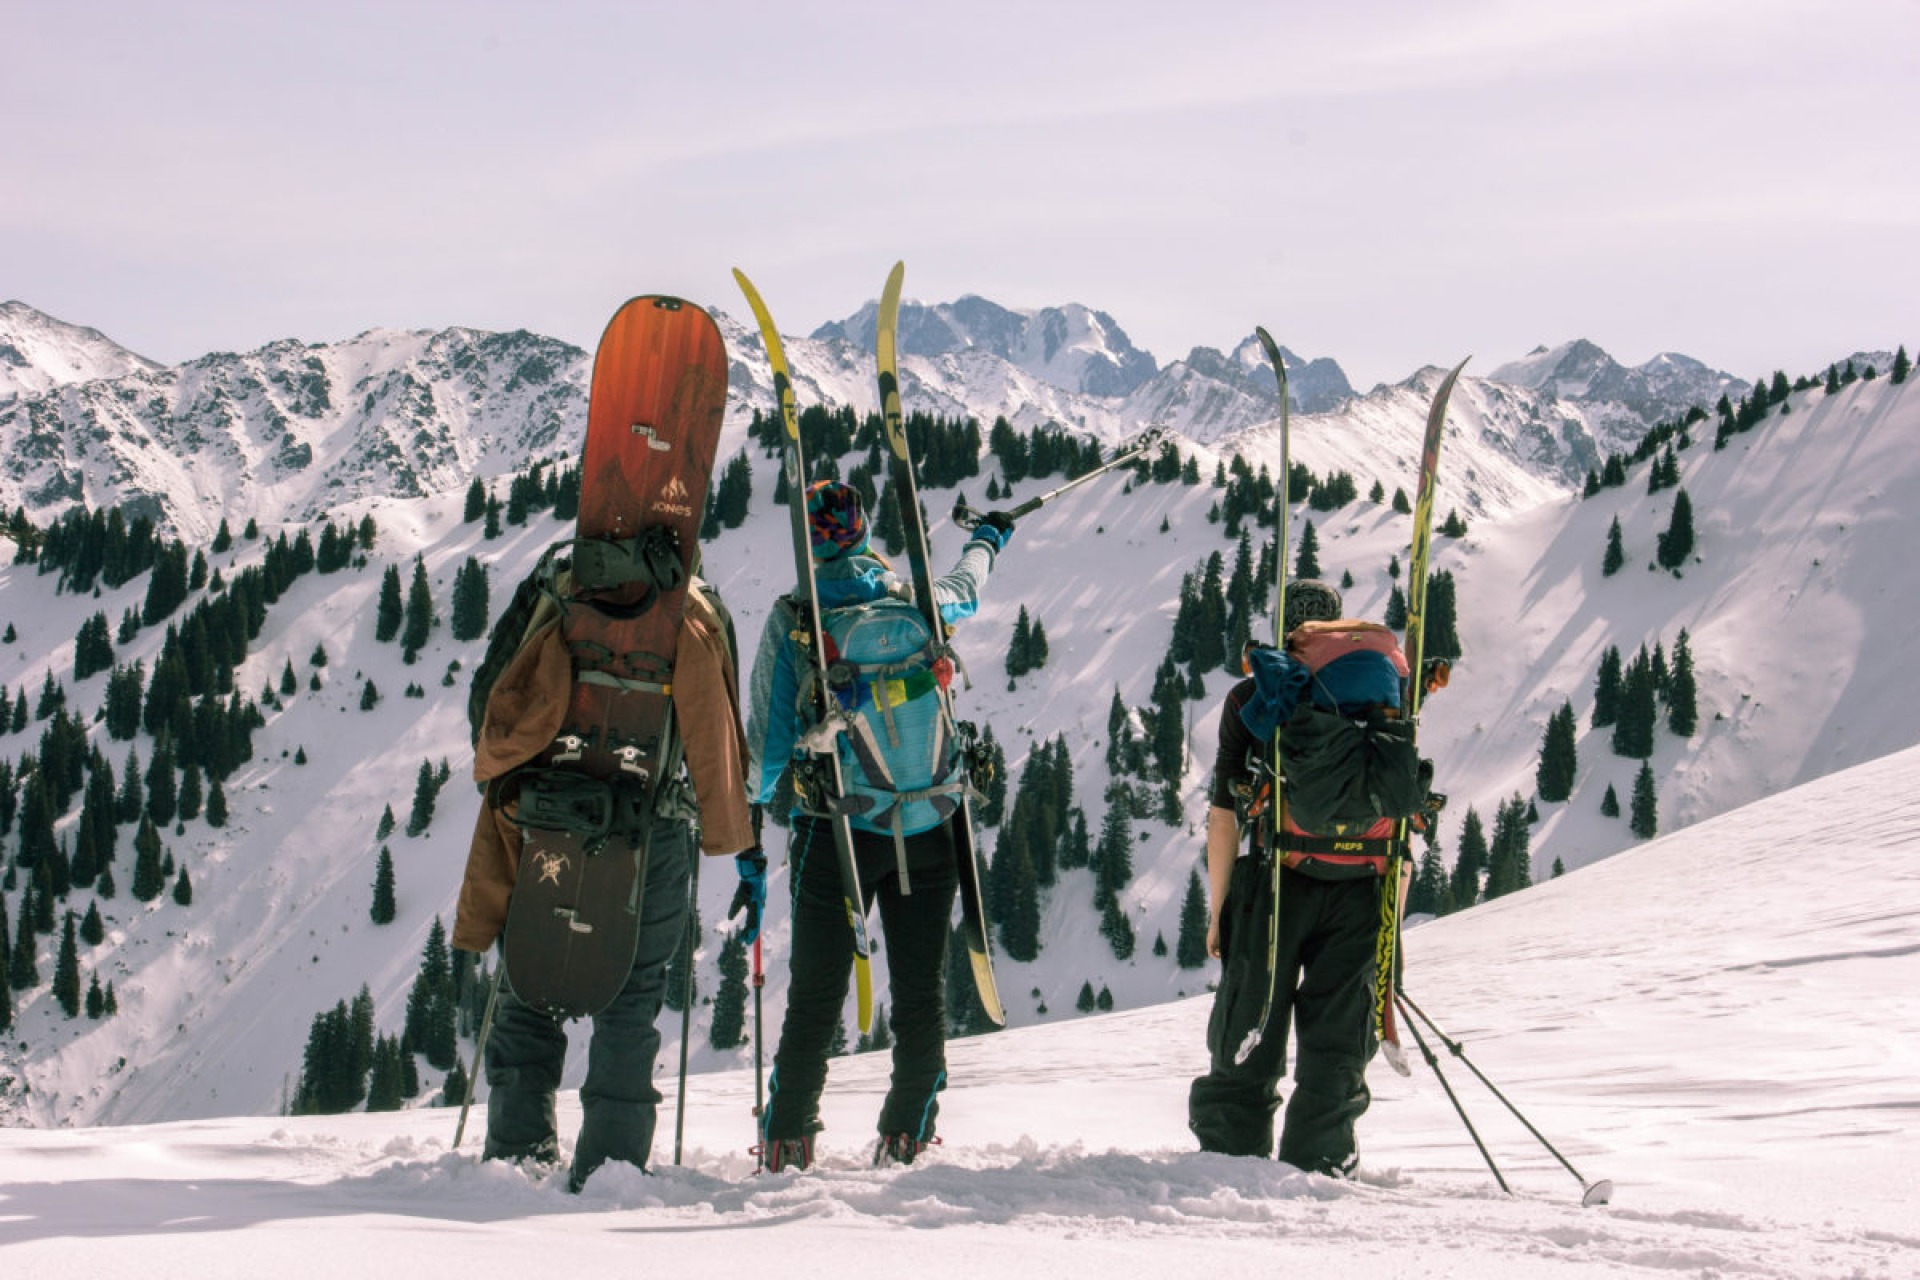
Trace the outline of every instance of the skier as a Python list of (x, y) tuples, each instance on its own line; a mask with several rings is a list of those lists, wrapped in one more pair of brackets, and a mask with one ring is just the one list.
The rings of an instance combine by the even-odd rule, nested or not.
[[(654, 1024), (665, 996), (668, 964), (684, 940), (694, 820), (705, 856), (753, 855), (755, 844), (744, 785), (747, 758), (729, 620), (716, 590), (696, 577), (686, 594), (671, 683), (673, 714), (692, 790), (677, 776), (661, 783), (651, 825), (637, 945), (628, 978), (610, 1004), (594, 1016), (586, 1076), (580, 1092), (583, 1118), (570, 1169), (569, 1189), (575, 1191), (608, 1159), (646, 1168), (661, 1095), (652, 1082), (660, 1038)], [(545, 749), (550, 728), (529, 728), (515, 744), (515, 726), (543, 723), (540, 711), (568, 700), (572, 670), (558, 627), (547, 627), (520, 641), (538, 591), (526, 583), (499, 624), (476, 682), (474, 716), (484, 704), (485, 734), (475, 718), (476, 778), (506, 778), (488, 791), (506, 800), (481, 806), (458, 903), (453, 946), (483, 954), (502, 933), (524, 842), (515, 823), (512, 778), (500, 765), (528, 760)], [(567, 1052), (564, 1021), (517, 998), (510, 973), (502, 984), (486, 1049), (487, 1129), (483, 1158), (553, 1165), (559, 1158), (554, 1104)], [(496, 656), (502, 649), (513, 656), (488, 684)]]
[[(828, 1058), (841, 1018), (853, 961), (853, 930), (847, 916), (829, 806), (836, 798), (822, 794), (801, 738), (816, 716), (803, 697), (811, 662), (796, 637), (811, 634), (793, 595), (777, 599), (760, 639), (751, 679), (750, 743), (755, 801), (772, 803), (783, 777), (791, 777), (793, 790), (789, 844), (793, 922), (787, 1007), (761, 1118), (761, 1160), (766, 1170), (803, 1169), (811, 1163)], [(875, 1164), (909, 1163), (934, 1139), (938, 1095), (946, 1081), (944, 975), (950, 918), (958, 883), (950, 801), (935, 818), (901, 823), (854, 818), (852, 836), (864, 902), (877, 899), (888, 964), (894, 1043), (891, 1085), (879, 1115)], [(911, 596), (911, 590), (868, 545), (868, 523), (857, 491), (841, 482), (821, 481), (794, 499), (805, 501), (820, 604), (828, 620), (836, 609)], [(953, 570), (933, 582), (941, 618), (948, 628), (976, 613), (981, 588), (1014, 529), (1012, 519), (997, 511), (982, 518)], [(764, 907), (765, 883), (744, 868), (738, 901)], [(935, 691), (900, 679), (892, 710)]]
[(1289, 821), (1281, 836), (1280, 910), (1271, 1011), (1261, 1036), (1244, 1063), (1235, 1060), (1259, 1013), (1269, 983), (1266, 929), (1273, 913), (1273, 850), (1266, 848), (1272, 821), (1248, 811), (1276, 801), (1260, 794), (1260, 762), (1286, 727), (1301, 699), (1351, 716), (1361, 707), (1398, 706), (1406, 664), (1387, 629), (1366, 623), (1339, 624), (1350, 651), (1317, 671), (1295, 654), (1304, 640), (1341, 618), (1339, 591), (1321, 581), (1303, 580), (1286, 584), (1284, 614), (1285, 651), (1262, 647), (1250, 651), (1251, 676), (1229, 690), (1221, 715), (1206, 842), (1211, 912), (1207, 946), (1223, 967), (1206, 1035), (1212, 1066), (1189, 1089), (1189, 1125), (1205, 1151), (1272, 1158), (1278, 1082), (1285, 1069), (1289, 1020), (1297, 1037), (1294, 1084), (1279, 1142), (1278, 1158), (1303, 1170), (1349, 1178), (1359, 1165), (1354, 1125), (1371, 1100), (1363, 1072), (1373, 1053), (1372, 1002), (1384, 853), (1396, 827), (1392, 819), (1372, 820), (1337, 848), (1364, 848), (1365, 855), (1339, 854), (1334, 841), (1311, 837)]

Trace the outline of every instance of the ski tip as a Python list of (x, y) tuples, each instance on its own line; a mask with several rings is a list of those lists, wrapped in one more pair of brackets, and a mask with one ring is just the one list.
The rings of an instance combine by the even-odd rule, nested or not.
[(1586, 1188), (1581, 1201), (1583, 1207), (1591, 1207), (1604, 1206), (1610, 1203), (1614, 1188), (1610, 1179), (1600, 1179)]

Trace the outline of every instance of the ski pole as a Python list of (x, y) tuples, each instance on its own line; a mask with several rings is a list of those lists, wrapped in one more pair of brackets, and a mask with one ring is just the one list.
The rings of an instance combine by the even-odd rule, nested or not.
[[(1416, 1022), (1409, 1020), (1407, 1026), (1412, 1030), (1416, 1044), (1424, 1060), (1433, 1071), (1453, 1107), (1503, 1192), (1512, 1195), (1511, 1190), (1443, 1072), (1438, 1060)], [(1396, 995), (1396, 1001), (1404, 1005), (1404, 997)]]
[(472, 1069), (468, 1073), (465, 1093), (451, 1149), (457, 1150), (462, 1140), (470, 1109), (475, 1098), (477, 1079), (482, 1069), (484, 1050), (489, 1036), (497, 1001), (505, 974), (504, 959), (497, 964), (495, 977), (490, 987), (490, 992), (476, 1040)]
[[(753, 1113), (757, 1131), (764, 1104), (763, 1090), (762, 994), (765, 983), (765, 973), (763, 963), (762, 940), (765, 925), (764, 912), (760, 930), (756, 931), (752, 951), (752, 981), (754, 1005), (754, 1057), (755, 1089)], [(750, 810), (755, 846), (760, 847), (762, 842), (763, 806), (756, 804)]]
[(1480, 1081), (1520, 1122), (1528, 1131), (1583, 1187), (1582, 1206), (1606, 1205), (1610, 1200), (1614, 1186), (1608, 1178), (1589, 1183), (1585, 1178), (1488, 1078), (1465, 1054), (1461, 1042), (1449, 1038), (1418, 1005), (1402, 992), (1398, 999), (1419, 1021), (1424, 1023), (1447, 1048), (1451, 1054), (1465, 1064)]
[(757, 1118), (762, 1114), (763, 1105), (762, 993), (765, 983), (765, 974), (762, 961), (761, 939), (756, 937), (752, 954), (753, 964), (752, 981), (754, 1001), (754, 1038), (755, 1100), (753, 1114)]
[[(1023, 503), (1006, 513), (1010, 518), (1019, 519), (1072, 489), (1137, 458), (1159, 443), (1166, 433), (1163, 427), (1151, 427), (1136, 437), (1114, 458), (1050, 491)], [(949, 516), (960, 529), (971, 531), (978, 526), (985, 514), (957, 501)]]
[(688, 896), (689, 904), (683, 942), (683, 1005), (676, 1108), (674, 1164), (681, 1165), (685, 1115), (685, 1103), (692, 1004), (694, 999), (694, 959), (697, 944), (693, 933), (698, 917), (698, 890), (701, 855), (696, 843), (693, 852)]

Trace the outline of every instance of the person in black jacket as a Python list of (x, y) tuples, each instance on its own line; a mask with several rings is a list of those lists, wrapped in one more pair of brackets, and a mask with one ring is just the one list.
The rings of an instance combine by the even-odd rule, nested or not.
[(1243, 1063), (1235, 1058), (1259, 1017), (1269, 989), (1267, 932), (1273, 916), (1274, 851), (1264, 847), (1271, 820), (1245, 816), (1266, 777), (1260, 763), (1300, 701), (1352, 713), (1351, 692), (1383, 693), (1395, 709), (1407, 664), (1386, 630), (1367, 623), (1338, 624), (1343, 602), (1331, 585), (1305, 579), (1287, 584), (1284, 624), (1291, 652), (1310, 639), (1337, 631), (1353, 650), (1319, 671), (1292, 653), (1267, 648), (1252, 655), (1256, 674), (1229, 690), (1221, 718), (1207, 833), (1210, 902), (1209, 950), (1223, 965), (1208, 1029), (1211, 1069), (1189, 1089), (1189, 1125), (1205, 1151), (1269, 1158), (1275, 1153), (1274, 1122), (1290, 1027), (1296, 1041), (1294, 1085), (1278, 1144), (1278, 1158), (1303, 1170), (1345, 1177), (1359, 1165), (1354, 1125), (1371, 1100), (1363, 1073), (1374, 1051), (1372, 1001), (1384, 853), (1396, 825), (1389, 819), (1365, 823), (1356, 834), (1369, 853), (1358, 856), (1327, 853), (1331, 843), (1288, 824), (1282, 834), (1279, 925), (1272, 1007), (1258, 1043)]

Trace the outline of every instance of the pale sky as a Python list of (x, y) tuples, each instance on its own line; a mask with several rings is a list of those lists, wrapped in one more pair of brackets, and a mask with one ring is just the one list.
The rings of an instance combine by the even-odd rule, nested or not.
[(1261, 323), (1301, 356), (1333, 356), (1360, 389), (1472, 353), (1484, 372), (1539, 345), (1589, 337), (1629, 364), (1677, 350), (1744, 376), (1811, 372), (1858, 349), (1920, 347), (1919, 5), (1912, 0), (1501, 0), (1319, 3), (771, 2), (101, 3), (0, 0), (0, 298), (16, 298), (167, 363), (286, 338), (333, 342), (372, 327), (534, 329), (590, 348), (616, 305), (633, 293), (672, 292), (744, 317), (729, 268), (747, 269), (790, 334), (852, 314), (904, 258), (909, 297), (940, 303), (972, 292), (1017, 309), (1078, 302), (1107, 312), (1164, 365), (1198, 345), (1228, 349)]

